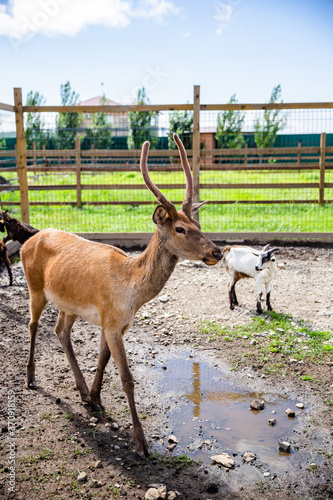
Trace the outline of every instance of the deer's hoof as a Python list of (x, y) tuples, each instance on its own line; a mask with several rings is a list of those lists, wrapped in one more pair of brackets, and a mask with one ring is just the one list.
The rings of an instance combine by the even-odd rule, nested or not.
[(37, 386), (35, 382), (36, 381), (31, 380), (33, 381), (26, 381), (26, 388), (32, 390), (37, 390)]

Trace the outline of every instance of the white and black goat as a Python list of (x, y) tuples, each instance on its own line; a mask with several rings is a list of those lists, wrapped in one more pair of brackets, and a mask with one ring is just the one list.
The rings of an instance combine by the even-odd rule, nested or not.
[(235, 291), (235, 285), (240, 279), (247, 278), (254, 278), (256, 282), (257, 298), (257, 313), (262, 313), (261, 301), (262, 295), (262, 287), (265, 283), (266, 295), (266, 302), (267, 308), (270, 312), (272, 309), (270, 301), (271, 286), (271, 282), (275, 275), (277, 270), (277, 265), (273, 253), (280, 249), (276, 248), (268, 249), (269, 245), (267, 245), (260, 251), (248, 246), (234, 245), (232, 246), (227, 246), (223, 248), (223, 257), (229, 277), (229, 282), (228, 289), (229, 293), (230, 309), (234, 309), (235, 304), (237, 307), (238, 303)]

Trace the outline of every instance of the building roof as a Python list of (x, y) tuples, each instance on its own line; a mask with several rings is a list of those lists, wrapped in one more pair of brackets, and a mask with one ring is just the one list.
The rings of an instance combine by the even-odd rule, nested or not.
[[(80, 102), (79, 105), (87, 105), (89, 106), (100, 105), (102, 104), (103, 96), (96, 96), (96, 97)], [(107, 98), (105, 98), (105, 103), (103, 104), (116, 106), (120, 104)]]

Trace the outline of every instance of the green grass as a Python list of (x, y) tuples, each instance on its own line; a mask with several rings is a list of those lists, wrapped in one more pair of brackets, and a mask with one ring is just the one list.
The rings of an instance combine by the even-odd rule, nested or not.
[[(212, 188), (201, 188), (200, 199), (231, 201), (236, 203), (220, 205), (207, 205), (201, 209), (200, 218), (203, 230), (209, 232), (271, 231), (294, 232), (332, 232), (333, 203), (320, 206), (316, 204), (242, 204), (241, 201), (284, 200), (318, 200), (318, 188), (287, 189), (283, 187), (279, 189), (214, 189), (215, 183), (226, 183), (230, 185), (237, 183), (274, 183), (318, 182), (319, 176), (318, 171), (292, 172), (288, 171), (276, 172), (258, 171), (250, 172), (224, 171), (218, 172), (202, 171), (199, 182), (211, 184)], [(76, 175), (67, 172), (60, 174), (49, 173), (34, 175), (29, 172), (29, 186), (50, 185), (72, 185), (74, 189), (69, 190), (39, 191), (29, 191), (29, 201), (58, 202), (57, 206), (30, 206), (30, 219), (33, 226), (40, 228), (53, 227), (73, 232), (153, 232), (155, 227), (151, 219), (155, 207), (153, 194), (145, 188), (140, 172), (124, 172), (82, 173), (82, 185), (111, 184), (126, 184), (127, 189), (100, 190), (82, 189), (83, 208), (60, 205), (64, 202), (76, 203)], [(151, 177), (157, 185), (174, 183), (184, 186), (184, 176), (182, 172), (152, 172)], [(2, 208), (9, 208), (9, 212), (20, 219), (20, 207), (6, 207), (6, 201), (19, 201), (19, 191), (1, 193)], [(184, 188), (179, 189), (161, 189), (170, 200), (183, 200)], [(91, 205), (97, 201), (128, 201), (129, 205)], [(11, 180), (12, 184), (17, 185), (16, 172), (4, 172), (3, 176)], [(333, 199), (333, 189), (325, 189), (325, 200)], [(325, 182), (333, 182), (333, 171), (326, 171)], [(130, 205), (134, 201), (149, 201), (150, 205)], [(134, 184), (140, 185), (144, 189), (129, 189)]]
[[(280, 353), (297, 360), (310, 359), (314, 361), (322, 362), (333, 350), (333, 333), (329, 331), (320, 331), (314, 330), (303, 321), (294, 319), (288, 315), (272, 312), (268, 312), (263, 316), (254, 316), (249, 323), (232, 328), (215, 322), (206, 321), (199, 324), (199, 332), (208, 336), (211, 341), (221, 338), (229, 342), (235, 339), (243, 339), (247, 337), (247, 343), (252, 337), (257, 340), (257, 347), (262, 355)], [(257, 336), (258, 333), (266, 334), (263, 336)], [(246, 357), (250, 354), (247, 348)]]

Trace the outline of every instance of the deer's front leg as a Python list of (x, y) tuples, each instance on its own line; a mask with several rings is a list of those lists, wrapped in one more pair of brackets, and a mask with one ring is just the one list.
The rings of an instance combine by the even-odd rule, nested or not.
[(118, 332), (107, 330), (105, 332), (106, 339), (113, 358), (117, 366), (121, 379), (123, 387), (127, 397), (131, 414), (133, 426), (133, 435), (137, 453), (141, 456), (149, 456), (148, 444), (147, 443), (142, 426), (139, 420), (136, 409), (134, 397), (134, 380), (129, 368), (121, 331)]

